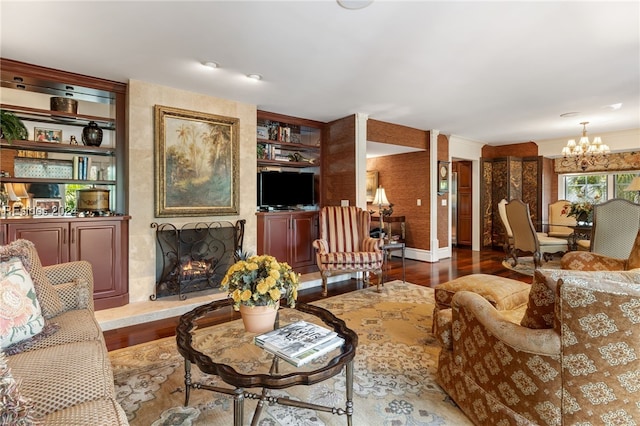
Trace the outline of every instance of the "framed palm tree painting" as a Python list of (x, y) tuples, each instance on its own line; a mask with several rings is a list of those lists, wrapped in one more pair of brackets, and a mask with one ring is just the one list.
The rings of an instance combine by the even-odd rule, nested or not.
[(157, 105), (155, 109), (155, 197), (156, 217), (229, 215), (238, 213), (239, 119)]

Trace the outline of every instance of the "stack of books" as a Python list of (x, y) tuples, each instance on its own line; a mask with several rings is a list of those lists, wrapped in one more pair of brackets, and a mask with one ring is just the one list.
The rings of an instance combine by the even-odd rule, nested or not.
[(344, 341), (336, 332), (315, 324), (304, 321), (299, 321), (277, 329), (257, 336), (253, 339), (256, 345), (272, 353), (282, 359), (296, 366), (300, 366), (343, 345)]

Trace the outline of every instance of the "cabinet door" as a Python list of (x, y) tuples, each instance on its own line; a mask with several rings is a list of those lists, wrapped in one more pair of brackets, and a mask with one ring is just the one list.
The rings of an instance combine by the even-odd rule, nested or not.
[(121, 305), (120, 299), (128, 298), (126, 285), (127, 263), (126, 258), (127, 250), (122, 248), (127, 239), (123, 237), (123, 224), (119, 221), (109, 221), (101, 220), (94, 222), (72, 222), (70, 228), (70, 254), (71, 260), (85, 260), (92, 264), (94, 279), (94, 301), (97, 309)]
[(8, 231), (8, 241), (14, 241), (18, 239), (25, 239), (34, 243), (37, 252), (43, 266), (53, 265), (69, 261), (69, 253), (68, 236), (69, 222), (61, 218), (59, 222), (51, 223), (11, 223), (7, 225)]
[(289, 262), (289, 248), (288, 237), (290, 229), (290, 215), (266, 215), (261, 217), (263, 237), (262, 243), (258, 249), (262, 251), (258, 254), (264, 254), (274, 256), (277, 260)]
[(317, 238), (318, 230), (318, 215), (311, 213), (303, 215), (292, 215), (292, 228), (290, 245), (291, 249), (291, 265), (294, 269), (306, 266), (315, 265), (315, 251), (312, 245), (313, 241)]

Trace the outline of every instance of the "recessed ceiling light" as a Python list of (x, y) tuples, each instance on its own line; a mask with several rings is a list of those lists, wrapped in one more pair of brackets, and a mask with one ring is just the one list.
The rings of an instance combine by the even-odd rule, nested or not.
[(250, 79), (256, 80), (257, 81), (262, 80), (263, 77), (259, 74), (258, 74), (252, 73), (254, 74), (247, 74), (247, 77)]
[(373, 0), (337, 0), (337, 2), (342, 8), (353, 10), (362, 9), (368, 6), (372, 3), (373, 3)]
[(210, 68), (215, 69), (219, 67), (219, 64), (213, 61), (207, 61), (203, 62), (203, 65)]
[(565, 118), (574, 117), (580, 115), (580, 112), (568, 112), (566, 113), (560, 114), (560, 117)]

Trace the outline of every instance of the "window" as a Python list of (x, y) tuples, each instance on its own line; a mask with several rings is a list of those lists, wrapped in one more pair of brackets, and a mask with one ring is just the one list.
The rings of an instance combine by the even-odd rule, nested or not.
[(570, 201), (575, 202), (585, 200), (590, 200), (596, 202), (601, 202), (607, 200), (607, 174), (601, 174), (595, 175), (593, 174), (586, 175), (565, 176), (565, 198)]
[(617, 198), (621, 198), (634, 201), (635, 192), (624, 191), (634, 177), (640, 176), (640, 172), (633, 172), (627, 173), (590, 174), (570, 175), (565, 175), (561, 177), (562, 184), (560, 188), (564, 189), (564, 195), (559, 193), (559, 198), (563, 198), (573, 202), (587, 200), (597, 203), (603, 202), (609, 199)]

